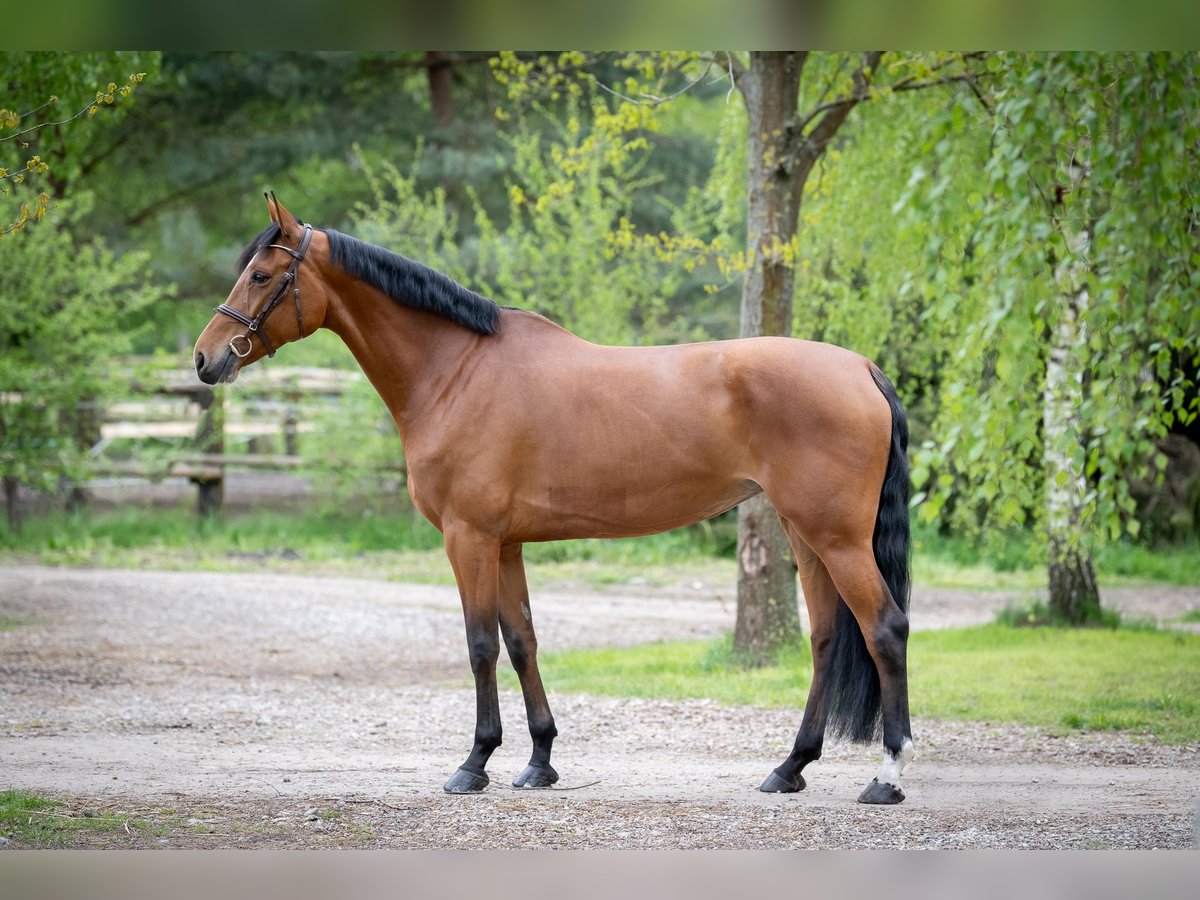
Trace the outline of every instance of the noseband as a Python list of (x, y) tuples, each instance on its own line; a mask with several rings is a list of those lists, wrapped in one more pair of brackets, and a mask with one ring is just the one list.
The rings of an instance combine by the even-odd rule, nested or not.
[[(247, 334), (235, 336), (229, 343), (230, 351), (240, 359), (249, 355), (252, 349), (251, 334), (257, 334), (271, 358), (275, 355), (275, 349), (262, 326), (265, 320), (282, 301), (291, 287), (294, 296), (299, 339), (304, 337), (299, 285), (297, 278), (297, 267), (304, 258), (311, 239), (312, 225), (304, 225), (304, 233), (298, 248), (294, 249), (273, 243), (269, 247), (283, 250), (292, 256), (292, 262), (281, 278), (275, 293), (257, 315), (252, 318), (224, 303), (217, 307), (215, 311), (229, 316), (247, 326)], [(245, 341), (245, 350), (239, 350), (238, 341)]]

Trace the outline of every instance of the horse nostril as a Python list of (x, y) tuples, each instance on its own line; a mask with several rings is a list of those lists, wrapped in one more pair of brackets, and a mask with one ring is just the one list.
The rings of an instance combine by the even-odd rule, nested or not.
[(195, 362), (197, 373), (201, 372), (204, 368), (206, 360), (205, 356), (203, 352), (197, 351), (195, 355)]

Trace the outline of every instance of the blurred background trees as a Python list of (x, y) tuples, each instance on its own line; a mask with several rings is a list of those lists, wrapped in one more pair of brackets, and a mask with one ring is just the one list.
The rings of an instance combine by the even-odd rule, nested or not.
[[(184, 352), (230, 287), (235, 254), (262, 225), (261, 189), (270, 187), (307, 221), (343, 230), (433, 265), (502, 303), (537, 310), (593, 341), (639, 343), (730, 338), (740, 333), (743, 289), (765, 258), (748, 235), (748, 172), (777, 170), (735, 81), (753, 62), (738, 53), (169, 53), (5, 54), (2, 107), (23, 116), (58, 95), (61, 114), (39, 110), (35, 121), (58, 121), (115, 89), (114, 103), (64, 125), (39, 130), (28, 148), (2, 140), (0, 164), (13, 172), (37, 154), (48, 167), (2, 197), (5, 224), (46, 192), (46, 218), (0, 240), (4, 288), (0, 301), (0, 389), (6, 397), (0, 459), (6, 478), (40, 489), (54, 488), (49, 446), (9, 415), (58, 422), (73, 402), (111, 381), (116, 355)], [(767, 256), (786, 279), (784, 332), (847, 346), (875, 359), (894, 380), (911, 416), (917, 517), (930, 526), (983, 540), (1012, 528), (1035, 533), (1060, 586), (1061, 615), (1082, 622), (1095, 612), (1088, 579), (1090, 549), (1096, 541), (1195, 538), (1198, 511), (1196, 371), (1200, 332), (1196, 191), (1200, 117), (1196, 53), (882, 54), (866, 70), (861, 54), (812, 53), (782, 112), (781, 130), (809, 134), (844, 97), (855, 99), (806, 164), (793, 232), (779, 235)], [(283, 350), (281, 363), (353, 367), (337, 342), (322, 335)], [(57, 360), (57, 372), (91, 372), (89, 386), (52, 401), (33, 392)], [(301, 442), (301, 452), (337, 458), (336, 443), (355, 439), (332, 426)], [(87, 323), (68, 357), (59, 321)], [(373, 416), (370, 397), (355, 397), (356, 415)], [(147, 75), (127, 97), (119, 92), (139, 72)], [(25, 127), (2, 122), (1, 139)]]

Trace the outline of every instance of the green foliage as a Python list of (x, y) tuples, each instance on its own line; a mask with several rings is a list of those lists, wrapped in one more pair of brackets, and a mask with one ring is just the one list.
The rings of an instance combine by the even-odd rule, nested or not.
[(403, 450), (393, 419), (373, 386), (361, 375), (348, 385), (336, 404), (320, 411), (314, 418), (315, 431), (304, 436), (300, 448), (315, 487), (324, 502), (335, 507), (350, 504), (356, 509), (378, 511), (408, 507)]
[[(157, 68), (157, 54), (43, 51), (21, 53), (6, 52), (0, 65), (0, 81), (6, 85), (6, 95), (0, 98), (0, 194), (11, 198), (13, 206), (2, 215), (14, 219), (0, 228), (0, 237), (22, 230), (31, 221), (41, 221), (53, 197), (64, 197), (89, 168), (88, 153), (100, 134), (88, 120), (103, 120), (108, 127), (125, 112), (125, 101), (144, 80), (148, 72), (135, 70)], [(35, 191), (16, 187), (45, 183)], [(120, 84), (111, 78), (124, 79)]]
[(801, 212), (801, 239), (794, 300), (794, 334), (801, 338), (826, 341), (853, 349), (876, 361), (894, 379), (919, 430), (932, 416), (928, 395), (953, 335), (934, 340), (924, 319), (926, 299), (913, 285), (910, 270), (935, 230), (926, 221), (918, 228), (899, 230), (892, 210), (909, 186), (913, 163), (931, 152), (914, 124), (945, 109), (951, 88), (900, 95), (888, 94), (865, 106), (846, 128), (845, 142), (829, 150), (811, 177)]
[[(913, 472), (923, 519), (970, 530), (986, 525), (1044, 526), (1048, 452), (1088, 478), (1085, 519), (1096, 523), (1096, 537), (1136, 536), (1139, 529), (1128, 481), (1149, 477), (1164, 464), (1154, 444), (1176, 421), (1190, 421), (1197, 413), (1195, 373), (1200, 342), (1200, 308), (1193, 300), (1199, 277), (1194, 246), (1200, 95), (1194, 54), (1076, 53), (995, 55), (990, 112), (972, 98), (925, 121), (924, 134), (933, 158), (914, 167), (910, 187), (898, 208), (906, 210), (908, 227), (924, 235), (928, 268), (914, 273), (913, 284), (929, 301), (924, 324), (946, 347), (934, 435), (916, 454)], [(1087, 302), (1076, 328), (1082, 340), (1070, 349), (1071, 370), (1081, 373), (1080, 429), (1066, 429), (1059, 443), (1047, 449), (1042, 424), (1048, 348), (1069, 305), (1062, 301), (1061, 272), (1077, 263), (1086, 270)], [(1070, 239), (1086, 231), (1090, 239), (1084, 249)]]
[[(909, 646), (911, 705), (918, 715), (972, 721), (1005, 722), (1044, 726), (1054, 730), (1120, 730), (1151, 734), (1168, 743), (1189, 744), (1200, 740), (1200, 635), (1164, 631), (1035, 629), (992, 625), (973, 628), (915, 632)], [(554, 690), (663, 699), (709, 698), (724, 703), (800, 709), (803, 705), (811, 678), (811, 662), (798, 653), (772, 666), (744, 671), (728, 656), (728, 638), (710, 642), (659, 644), (543, 655), (540, 660), (543, 677)]]
[(128, 347), (127, 318), (161, 294), (147, 282), (145, 254), (114, 255), (99, 238), (80, 242), (68, 228), (80, 211), (80, 195), (73, 204), (63, 203), (50, 222), (34, 232), (24, 232), (5, 240), (5, 265), (0, 271), (0, 295), (10, 299), (0, 306), (0, 476), (42, 491), (56, 488), (60, 478), (75, 478), (84, 470), (89, 439), (87, 406), (114, 392), (119, 364), (114, 356)]
[(503, 224), (475, 200), (470, 229), (450, 206), (444, 188), (419, 190), (415, 169), (405, 174), (387, 163), (367, 172), (376, 195), (372, 205), (361, 207), (356, 231), (365, 239), (394, 248), (448, 274), (500, 302), (545, 314), (586, 338), (605, 343), (635, 343), (647, 332), (658, 334), (658, 322), (678, 281), (678, 274), (659, 259), (652, 244), (634, 239), (630, 217), (635, 196), (648, 185), (638, 177), (645, 163), (635, 155), (640, 148), (622, 137), (612, 139), (573, 110), (552, 140), (529, 128), (519, 130), (510, 140), (512, 164), (503, 174), (510, 201)]

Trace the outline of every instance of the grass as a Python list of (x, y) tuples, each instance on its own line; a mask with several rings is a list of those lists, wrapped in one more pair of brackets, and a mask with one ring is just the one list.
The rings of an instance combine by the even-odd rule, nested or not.
[[(260, 511), (199, 523), (189, 509), (146, 510), (134, 508), (88, 515), (55, 514), (28, 520), (18, 534), (0, 528), (0, 558), (54, 565), (232, 571), (261, 570), (303, 573), (362, 575), (425, 583), (453, 583), (453, 575), (442, 548), (442, 536), (416, 513), (359, 514), (322, 510), (299, 513)], [(733, 563), (714, 554), (711, 526), (705, 525), (634, 540), (586, 540), (527, 545), (525, 553), (533, 586), (542, 587), (560, 582), (585, 583), (596, 587), (633, 582), (658, 585), (679, 581), (681, 569), (691, 578), (708, 576), (733, 581)]]
[[(913, 633), (909, 643), (911, 707), (920, 715), (957, 720), (1013, 722), (1061, 730), (1119, 730), (1152, 734), (1170, 744), (1200, 742), (1200, 635), (1142, 629), (1015, 628), (994, 624), (978, 627)], [(659, 699), (709, 698), (724, 703), (802, 709), (812, 676), (807, 649), (788, 650), (776, 665), (744, 671), (733, 661), (730, 638), (716, 641), (661, 644), (552, 654), (541, 657), (542, 676), (558, 690)]]
[(122, 812), (115, 813), (99, 812), (89, 809), (73, 810), (66, 801), (18, 790), (0, 790), (0, 833), (22, 845), (42, 847), (68, 844), (79, 832), (88, 831), (145, 830), (149, 823)]
[[(994, 533), (977, 540), (939, 534), (936, 529), (913, 522), (914, 577), (919, 583), (959, 588), (1032, 589), (1046, 586), (1044, 548), (1027, 532)], [(1111, 586), (1152, 582), (1193, 587), (1197, 582), (1196, 572), (1200, 571), (1200, 539), (1195, 538), (1181, 544), (1150, 547), (1124, 541), (1098, 547), (1094, 555), (1098, 577), (1102, 583)]]
[[(0, 559), (60, 565), (240, 571), (256, 570), (372, 576), (419, 582), (450, 583), (454, 579), (443, 552), (441, 535), (414, 512), (402, 510), (382, 513), (347, 504), (335, 509), (317, 506), (301, 511), (259, 511), (229, 514), (221, 519), (199, 523), (189, 508), (160, 509), (130, 508), (91, 514), (57, 514), (30, 518), (18, 534), (0, 524)], [(650, 537), (612, 541), (587, 540), (527, 545), (525, 552), (533, 587), (580, 582), (596, 587), (633, 583), (655, 586), (699, 579), (732, 584), (734, 577), (735, 518), (728, 514), (692, 527)], [(950, 588), (1034, 590), (1045, 586), (1044, 567), (1028, 534), (995, 535), (981, 544), (916, 526), (913, 536), (915, 581), (925, 585)], [(1099, 577), (1106, 586), (1152, 581), (1193, 586), (1200, 564), (1200, 542), (1153, 550), (1126, 543), (1104, 548), (1096, 554)]]

